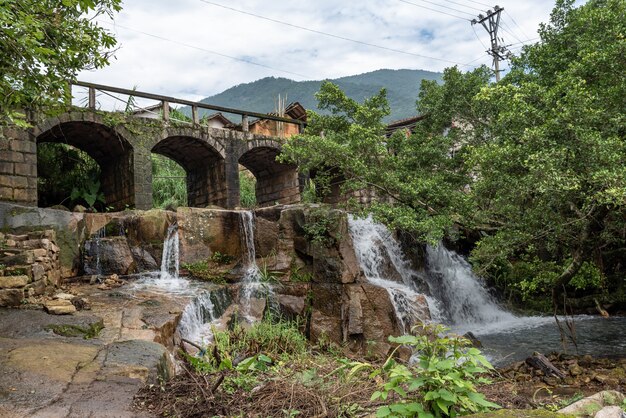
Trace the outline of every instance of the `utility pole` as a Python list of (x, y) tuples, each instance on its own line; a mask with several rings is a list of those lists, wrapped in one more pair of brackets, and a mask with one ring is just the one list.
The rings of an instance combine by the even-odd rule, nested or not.
[(496, 5), (493, 11), (489, 10), (488, 9), (486, 17), (482, 14), (478, 14), (478, 20), (474, 19), (471, 22), (472, 25), (480, 23), (490, 35), (491, 43), (491, 49), (487, 51), (493, 58), (493, 63), (496, 77), (496, 81), (500, 81), (500, 73), (499, 62), (506, 59), (506, 47), (499, 45), (497, 36), (500, 22), (500, 14), (504, 9)]

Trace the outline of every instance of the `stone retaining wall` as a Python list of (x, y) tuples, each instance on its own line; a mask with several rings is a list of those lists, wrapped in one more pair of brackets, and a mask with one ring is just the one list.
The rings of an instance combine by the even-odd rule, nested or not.
[(0, 306), (18, 306), (27, 298), (42, 295), (49, 288), (58, 286), (60, 279), (60, 272), (58, 258), (60, 249), (56, 244), (56, 233), (52, 230), (44, 230), (21, 235), (0, 233)]

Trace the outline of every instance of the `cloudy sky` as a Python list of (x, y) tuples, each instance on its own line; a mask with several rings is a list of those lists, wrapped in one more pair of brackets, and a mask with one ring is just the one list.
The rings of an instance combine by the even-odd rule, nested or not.
[[(111, 20), (99, 18), (100, 24), (114, 33), (119, 43), (119, 49), (109, 68), (80, 73), (80, 80), (156, 93), (192, 100), (197, 100), (220, 92), (237, 84), (249, 82), (268, 76), (284, 77), (296, 80), (335, 78), (382, 69), (420, 69), (438, 71), (455, 64), (466, 70), (484, 63), (490, 65), (491, 59), (485, 52), (489, 39), (487, 32), (479, 25), (472, 26), (468, 20), (489, 8), (489, 0), (368, 0), (362, 1), (328, 0), (255, 1), (251, 0), (127, 0), (122, 11)], [(497, 4), (504, 8), (500, 35), (513, 52), (518, 51), (523, 42), (536, 38), (539, 23), (548, 21), (553, 2), (544, 0), (498, 0)]]

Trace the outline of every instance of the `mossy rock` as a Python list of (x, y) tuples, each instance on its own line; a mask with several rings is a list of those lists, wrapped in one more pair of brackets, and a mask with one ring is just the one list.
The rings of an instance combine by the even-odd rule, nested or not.
[(501, 409), (501, 410), (478, 414), (470, 415), (466, 416), (466, 418), (576, 418), (576, 416), (568, 414), (563, 414), (545, 410), (537, 409), (539, 410), (528, 410), (506, 409)]

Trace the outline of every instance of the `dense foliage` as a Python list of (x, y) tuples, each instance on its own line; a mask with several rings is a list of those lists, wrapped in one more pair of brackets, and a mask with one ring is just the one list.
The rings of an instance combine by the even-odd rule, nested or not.
[(78, 71), (91, 68), (99, 68), (107, 65), (116, 41), (109, 32), (98, 26), (94, 17), (105, 15), (110, 16), (121, 9), (121, 0), (3, 0), (0, 5), (0, 123), (24, 123), (24, 109), (52, 108), (60, 102), (67, 103), (70, 99), (69, 82), (74, 80)]
[(166, 157), (153, 153), (151, 157), (152, 161), (153, 195), (153, 207), (158, 208), (176, 208), (179, 206), (186, 206), (187, 200), (186, 171), (174, 161)]
[(405, 131), (386, 137), (382, 118), (389, 113), (384, 91), (360, 104), (330, 83), (324, 83), (317, 97), (321, 108), (331, 111), (331, 116), (312, 113), (306, 132), (286, 145), (286, 158), (314, 174), (344, 177), (343, 192), (371, 189), (379, 196), (378, 202), (365, 210), (373, 212), (377, 219), (431, 241), (463, 231), (478, 231), (480, 237), (472, 255), (476, 266), (490, 278), (524, 296), (554, 290), (571, 283), (570, 289), (596, 290), (622, 284), (619, 280), (607, 281), (607, 276), (619, 277), (620, 259), (626, 251), (626, 144), (625, 140), (626, 74), (626, 3), (622, 0), (593, 0), (575, 9), (571, 0), (558, 0), (549, 23), (540, 27), (541, 42), (525, 47), (520, 57), (513, 59), (511, 71), (500, 83), (491, 84), (491, 72), (485, 66), (464, 74), (454, 67), (445, 71), (442, 85), (427, 81), (422, 83), (417, 110), (425, 117), (410, 136)]
[(89, 208), (104, 209), (104, 197), (100, 191), (100, 166), (88, 154), (67, 144), (51, 143), (40, 143), (38, 147), (38, 163), (37, 167), (38, 173), (38, 206), (47, 207), (57, 205), (62, 205), (70, 209), (79, 204)]

